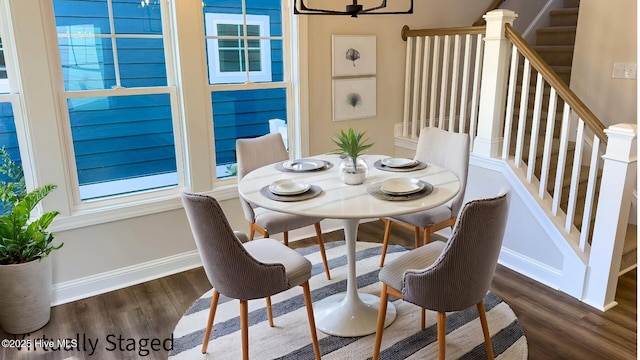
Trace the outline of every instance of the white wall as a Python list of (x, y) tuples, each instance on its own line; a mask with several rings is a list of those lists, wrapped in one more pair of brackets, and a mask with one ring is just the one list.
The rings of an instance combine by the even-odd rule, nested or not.
[[(637, 63), (638, 40), (637, 33), (637, 0), (632, 0), (582, 0), (579, 13), (570, 87), (601, 121), (606, 127), (619, 123), (638, 123), (638, 79), (613, 79), (611, 76), (614, 63)], [(637, 197), (633, 198), (630, 223), (637, 223)]]
[(514, 190), (502, 172), (472, 165), (469, 170), (467, 189), (465, 193), (465, 201), (483, 197), (494, 196), (503, 191), (510, 191), (510, 203), (509, 216), (503, 244), (504, 248), (557, 270), (562, 269), (563, 256), (544, 229), (537, 221), (533, 213), (528, 207), (519, 193)]
[[(450, 1), (414, 1), (414, 15), (388, 15), (362, 16), (355, 18), (344, 16), (312, 16), (308, 17), (309, 31), (308, 39), (309, 99), (309, 147), (311, 155), (330, 151), (336, 146), (330, 140), (336, 133), (351, 126), (360, 130), (366, 130), (368, 135), (375, 144), (369, 151), (377, 153), (392, 155), (394, 151), (393, 134), (394, 124), (401, 121), (403, 101), (404, 67), (406, 44), (400, 37), (401, 29), (405, 24), (414, 29), (462, 26), (470, 26), (485, 10), (491, 0), (475, 1), (454, 0)], [(332, 122), (332, 107), (331, 38), (333, 34), (350, 35), (376, 35), (377, 43), (377, 115), (373, 118), (336, 122)], [(333, 0), (328, 3), (339, 3)]]
[(637, 63), (637, 0), (582, 0), (580, 7), (574, 54), (570, 87), (606, 126), (621, 123), (637, 123), (637, 80), (619, 79), (611, 79), (613, 64), (617, 62), (626, 63)]
[[(550, 3), (556, 2), (562, 5), (562, 0), (505, 0), (500, 6), (501, 9), (508, 9), (513, 11), (519, 16), (514, 22), (513, 27), (518, 33), (522, 34), (537, 17), (540, 11), (544, 8), (550, 6)], [(540, 26), (546, 26), (549, 22), (548, 17), (545, 17), (540, 24)]]

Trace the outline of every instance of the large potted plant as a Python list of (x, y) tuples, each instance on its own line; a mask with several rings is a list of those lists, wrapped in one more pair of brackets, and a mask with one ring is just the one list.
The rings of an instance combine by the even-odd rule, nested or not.
[(368, 171), (368, 164), (359, 156), (366, 150), (373, 146), (373, 143), (368, 143), (369, 139), (364, 139), (365, 132), (360, 132), (350, 127), (347, 131), (341, 130), (340, 134), (337, 134), (333, 142), (339, 147), (335, 151), (335, 153), (343, 154), (344, 158), (340, 164), (339, 169), (340, 177), (345, 184), (356, 185), (364, 183), (367, 177)]
[(54, 235), (46, 230), (57, 215), (57, 211), (46, 212), (35, 218), (33, 212), (37, 205), (57, 186), (46, 185), (28, 192), (26, 190), (22, 169), (20, 165), (12, 161), (6, 149), (2, 148), (0, 152), (0, 172), (3, 178), (0, 182), (0, 204), (2, 211), (0, 218), (0, 296), (0, 324), (5, 332), (13, 334), (23, 334), (32, 332), (46, 325), (50, 317), (52, 274), (51, 260), (48, 256), (51, 252), (60, 248), (62, 244), (53, 246)]

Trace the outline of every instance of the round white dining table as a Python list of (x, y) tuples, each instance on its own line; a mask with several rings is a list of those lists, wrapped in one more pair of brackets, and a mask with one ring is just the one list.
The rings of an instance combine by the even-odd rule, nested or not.
[[(458, 193), (460, 186), (459, 180), (452, 172), (440, 167), (429, 164), (425, 169), (408, 172), (393, 172), (380, 170), (374, 167), (374, 162), (388, 156), (368, 155), (363, 156), (369, 167), (368, 179), (362, 185), (347, 185), (342, 182), (338, 173), (340, 158), (336, 155), (320, 155), (308, 159), (323, 160), (333, 163), (328, 169), (302, 172), (290, 172), (278, 170), (273, 163), (250, 172), (238, 184), (239, 195), (255, 206), (261, 207), (280, 212), (314, 217), (342, 219), (344, 224), (344, 231), (347, 250), (347, 292), (332, 295), (314, 303), (314, 310), (317, 328), (327, 334), (344, 337), (351, 337), (367, 335), (376, 332), (379, 297), (370, 294), (358, 293), (356, 273), (356, 250), (357, 231), (360, 220), (404, 214), (434, 208), (447, 202)], [(411, 177), (433, 185), (433, 191), (428, 195), (417, 199), (405, 201), (390, 201), (378, 199), (367, 192), (367, 186), (395, 177)], [(262, 188), (282, 179), (296, 180), (320, 187), (323, 191), (319, 196), (301, 201), (287, 202), (271, 200), (260, 193)], [(387, 327), (395, 318), (396, 314), (395, 307), (389, 302), (385, 323)]]

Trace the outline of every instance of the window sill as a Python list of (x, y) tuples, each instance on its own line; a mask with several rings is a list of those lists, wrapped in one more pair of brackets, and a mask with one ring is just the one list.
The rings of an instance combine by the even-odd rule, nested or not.
[[(50, 227), (51, 232), (58, 232), (70, 230), (112, 222), (129, 219), (136, 217), (150, 215), (180, 209), (183, 207), (178, 190), (175, 194), (162, 197), (124, 204), (76, 211), (71, 216), (63, 217), (58, 217)], [(214, 197), (220, 201), (238, 198), (237, 184), (218, 186), (211, 191), (204, 193)]]

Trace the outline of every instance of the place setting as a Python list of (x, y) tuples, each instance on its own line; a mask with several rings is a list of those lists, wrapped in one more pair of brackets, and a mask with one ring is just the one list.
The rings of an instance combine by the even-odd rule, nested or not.
[(421, 170), (427, 167), (427, 163), (419, 161), (414, 159), (404, 158), (386, 158), (378, 160), (374, 163), (374, 167), (380, 170), (392, 172), (407, 172)]
[(331, 162), (323, 160), (318, 159), (302, 158), (304, 159), (286, 160), (288, 161), (279, 162), (274, 165), (276, 170), (287, 172), (303, 172), (320, 171), (328, 169), (334, 165)]
[(291, 179), (280, 179), (282, 180), (277, 180), (268, 185), (261, 188), (260, 193), (267, 198), (273, 200), (287, 202), (300, 201), (310, 199), (319, 195), (324, 191), (319, 186), (310, 184), (303, 181), (299, 181)]
[(404, 201), (417, 199), (429, 195), (433, 190), (433, 185), (427, 182), (418, 179), (407, 177), (395, 177), (379, 182), (373, 184), (367, 187), (367, 192), (378, 199), (390, 201)]

